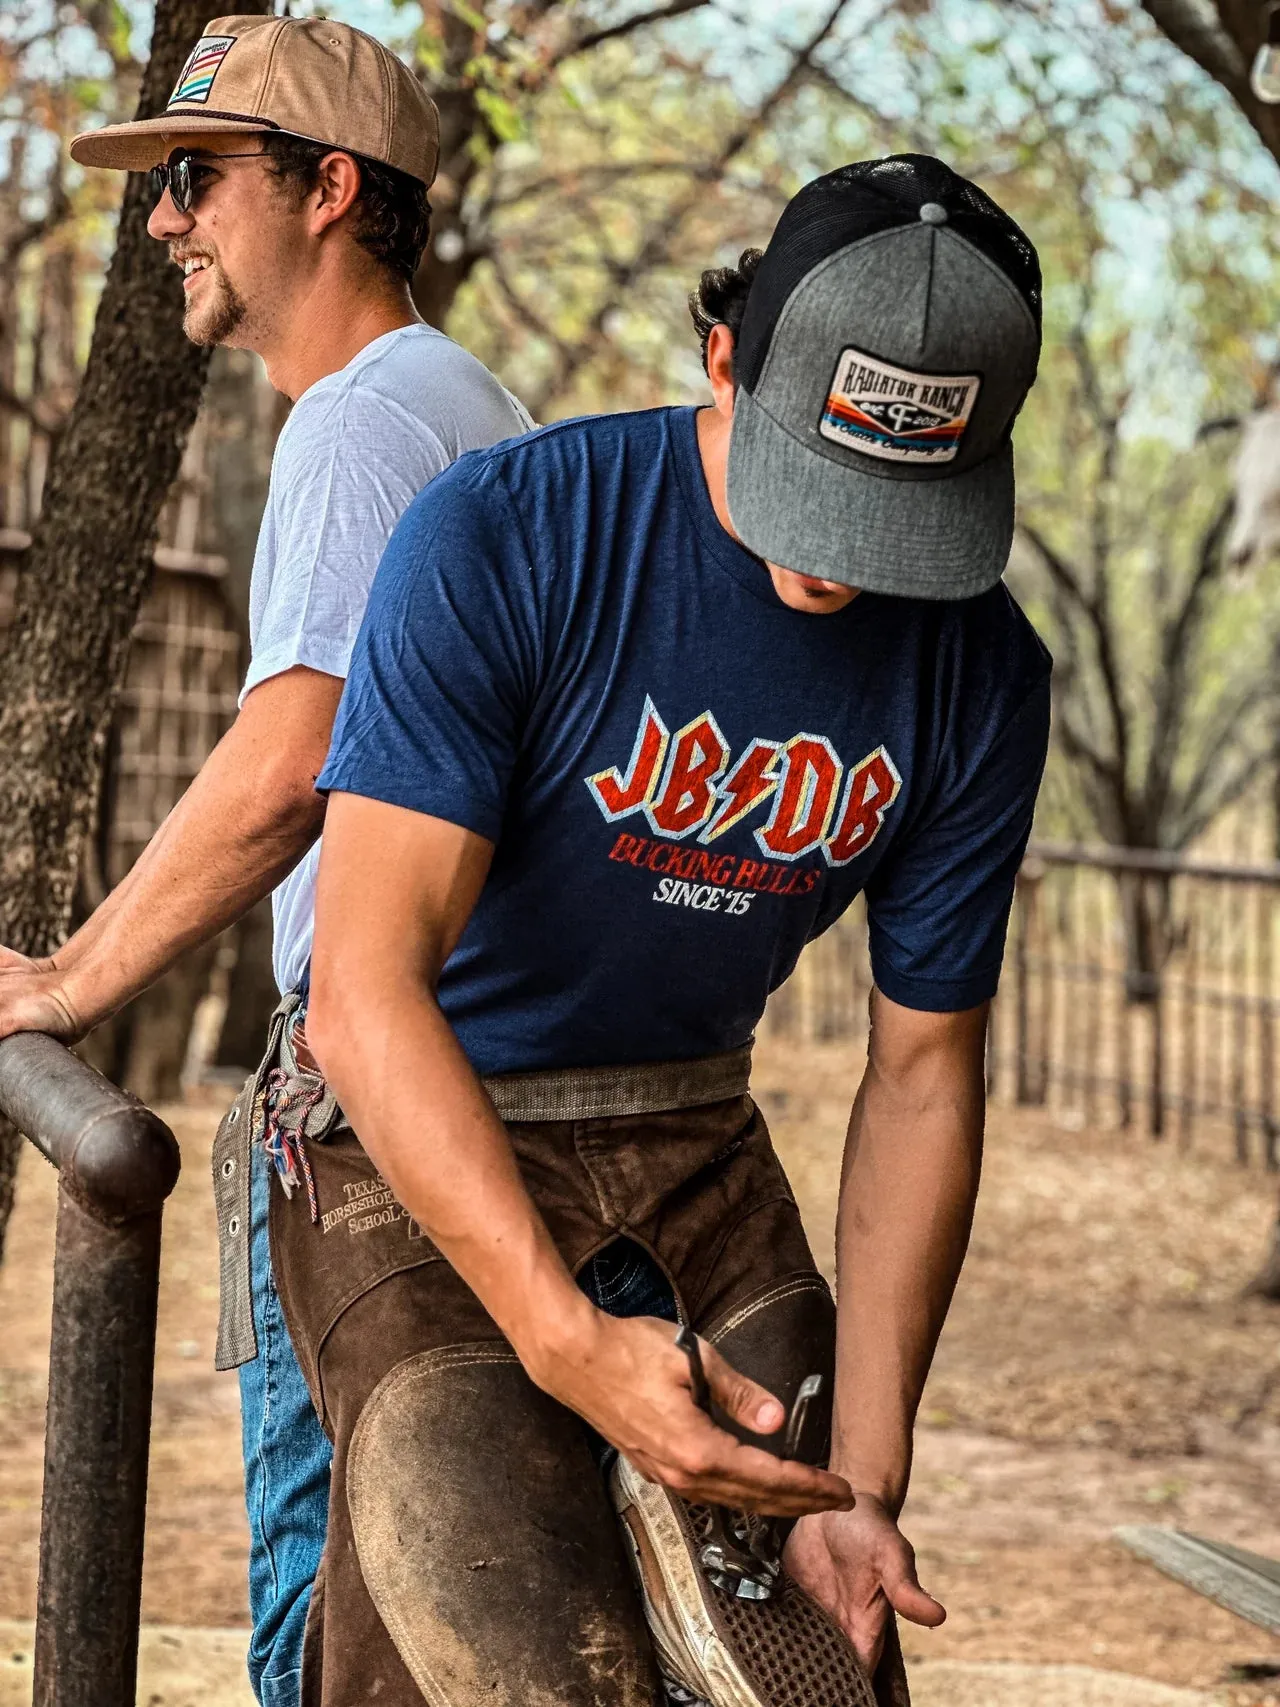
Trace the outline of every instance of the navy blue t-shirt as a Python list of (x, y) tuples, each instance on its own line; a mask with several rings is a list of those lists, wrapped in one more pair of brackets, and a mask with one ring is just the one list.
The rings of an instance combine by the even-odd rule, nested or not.
[(765, 568), (718, 524), (702, 472), (693, 410), (671, 409), (568, 422), (460, 459), (414, 500), (396, 529), (378, 571), (319, 786), (388, 802), (462, 825), (496, 844), (491, 871), (472, 918), (442, 975), (438, 998), (478, 1072), (695, 1058), (744, 1044), (802, 950), (866, 890), (874, 981), (891, 1000), (919, 1010), (960, 1011), (994, 995), (1016, 871), (1028, 836), (1047, 745), (1049, 656), (1004, 586), (963, 602), (941, 603), (863, 593), (839, 614), (796, 613), (778, 600)]

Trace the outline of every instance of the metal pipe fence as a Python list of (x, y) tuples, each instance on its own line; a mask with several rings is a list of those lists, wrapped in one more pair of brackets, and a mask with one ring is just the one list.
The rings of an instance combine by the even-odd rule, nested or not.
[[(1048, 1109), (1063, 1126), (1138, 1130), (1182, 1144), (1226, 1144), (1241, 1163), (1280, 1164), (1280, 1087), (1277, 1082), (1280, 865), (1233, 865), (1152, 852), (1036, 842), (1029, 850), (1018, 879), (1000, 993), (993, 1007), (988, 1056), (989, 1091), (995, 1100)], [(796, 972), (769, 1003), (765, 1033), (809, 1042), (864, 1040), (870, 982), (864, 918), (854, 911), (806, 951)]]
[(0, 1041), (0, 1110), (60, 1172), (39, 1564), (33, 1701), (36, 1707), (134, 1707), (162, 1209), (179, 1175), (177, 1142), (159, 1118), (48, 1037), (28, 1033)]

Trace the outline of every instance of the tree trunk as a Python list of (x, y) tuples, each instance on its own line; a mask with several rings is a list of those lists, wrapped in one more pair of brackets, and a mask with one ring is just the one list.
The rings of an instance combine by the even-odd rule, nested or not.
[[(438, 69), (424, 78), (424, 85), (438, 109), (440, 130), (438, 174), (431, 192), (431, 238), (411, 288), (416, 308), (427, 322), (443, 331), (457, 294), (484, 253), (485, 238), (476, 234), (463, 214), (466, 198), (482, 165), (484, 149), (493, 147), (496, 141), (477, 102), (477, 81), (468, 66), (484, 45), (465, 9), (429, 3), (423, 10), (429, 28), (439, 41), (440, 63)], [(547, 10), (544, 4), (534, 7), (535, 12)]]
[[(115, 250), (97, 313), (86, 371), (47, 476), (42, 510), (20, 575), (0, 701), (0, 940), (27, 953), (48, 954), (60, 941), (69, 919), (83, 838), (91, 813), (110, 715), (127, 658), (130, 633), (147, 583), (159, 513), (198, 407), (209, 354), (187, 343), (182, 331), (182, 295), (164, 247), (145, 233), (152, 200), (144, 174), (127, 178)], [(160, 113), (208, 12), (203, 0), (157, 0), (150, 61), (143, 78), (137, 116)], [(18, 1140), (11, 1130), (0, 1133), (0, 1241), (11, 1205)], [(243, 11), (266, 11), (263, 0), (247, 0)]]
[(1199, 0), (1141, 0), (1142, 6), (1164, 35), (1228, 91), (1273, 157), (1280, 161), (1280, 106), (1260, 102), (1249, 87), (1249, 71), (1265, 33), (1267, 9), (1259, 0), (1218, 0), (1210, 10)]

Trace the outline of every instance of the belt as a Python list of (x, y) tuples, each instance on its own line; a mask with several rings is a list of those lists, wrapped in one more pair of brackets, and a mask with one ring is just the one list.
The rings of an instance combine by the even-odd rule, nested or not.
[[(752, 1052), (749, 1044), (739, 1049), (688, 1061), (549, 1069), (482, 1076), (482, 1083), (503, 1122), (530, 1122), (601, 1119), (693, 1108), (748, 1092)], [(319, 1074), (320, 1069), (306, 1039), (304, 1025), (300, 1023), (284, 1034), (299, 1068)]]
[(572, 1121), (613, 1118), (693, 1108), (745, 1094), (749, 1087), (752, 1050), (748, 1044), (740, 1049), (686, 1061), (558, 1069), (490, 1075), (481, 1080), (501, 1119), (508, 1122)]
[[(553, 1069), (482, 1076), (482, 1082), (501, 1120), (511, 1123), (598, 1120), (694, 1108), (748, 1093), (752, 1050), (749, 1046), (693, 1060)], [(286, 996), (271, 1018), (267, 1052), (220, 1125), (213, 1146), (213, 1181), (219, 1228), (220, 1311), (215, 1366), (225, 1370), (253, 1360), (258, 1350), (253, 1322), (250, 1229), (250, 1185), (253, 1144), (261, 1139), (265, 1119), (264, 1088), (273, 1068), (279, 1067), (289, 1079), (300, 1073), (320, 1075), (302, 1023), (289, 1024), (302, 1006), (299, 994)], [(321, 1098), (302, 1101), (301, 1136), (320, 1140), (345, 1118), (327, 1089)]]

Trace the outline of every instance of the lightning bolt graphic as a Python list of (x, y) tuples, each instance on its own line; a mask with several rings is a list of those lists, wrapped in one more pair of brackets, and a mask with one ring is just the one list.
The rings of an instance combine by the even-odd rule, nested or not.
[(737, 765), (717, 789), (717, 805), (709, 822), (698, 839), (706, 845), (731, 829), (748, 813), (774, 791), (778, 782), (777, 765), (782, 749), (781, 743), (756, 738), (750, 745)]

